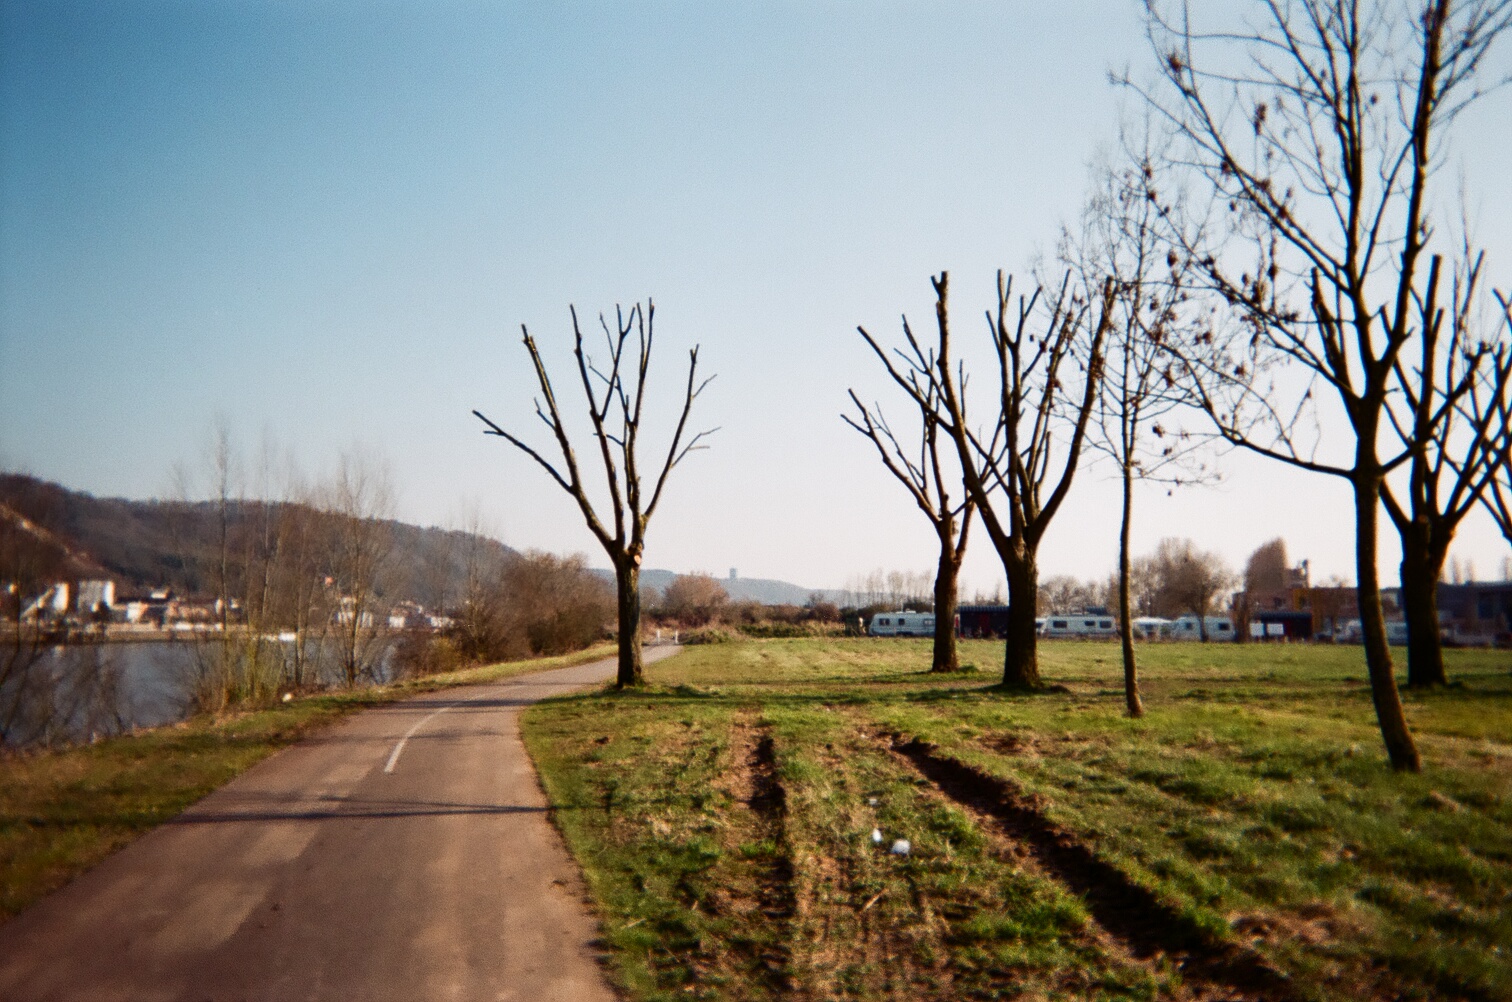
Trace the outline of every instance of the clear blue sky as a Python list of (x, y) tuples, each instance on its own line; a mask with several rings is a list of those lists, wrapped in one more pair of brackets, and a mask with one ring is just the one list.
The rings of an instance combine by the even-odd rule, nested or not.
[[(699, 418), (723, 430), (677, 474), (653, 529), (648, 564), (836, 587), (869, 567), (930, 567), (930, 529), (838, 416), (851, 384), (869, 397), (884, 392), (853, 328), (894, 335), (902, 311), (924, 325), (930, 316), (929, 274), (950, 268), (963, 338), (990, 299), (993, 269), (1021, 271), (1079, 208), (1090, 157), (1113, 139), (1119, 99), (1106, 71), (1148, 59), (1132, 2), (924, 4), (3, 3), (0, 43), (0, 463), (99, 494), (164, 495), (174, 463), (195, 460), (220, 413), (249, 451), (264, 433), (291, 447), (317, 473), (346, 445), (362, 441), (391, 461), (405, 519), (445, 525), (471, 500), (510, 545), (598, 553), (564, 497), (526, 460), (481, 434), (471, 408), (531, 433), (530, 382), (517, 332), (528, 323), (566, 383), (568, 302), (585, 314), (655, 296), (665, 388), (679, 381), (682, 351), (698, 341), (714, 381)], [(1341, 485), (1239, 460), (1218, 491), (1144, 492), (1136, 548), (1184, 534), (1240, 563), (1255, 544), (1280, 533), (1321, 572), (1351, 576), (1348, 500)], [(1103, 576), (1114, 561), (1117, 492), (1092, 470), (1044, 547), (1044, 571)], [(1468, 158), (1468, 184), (1491, 231), (1508, 232), (1506, 171), (1506, 129), (1494, 127)], [(1480, 518), (1457, 550), (1489, 575), (1507, 549)], [(988, 588), (1000, 577), (983, 536), (966, 570), (967, 586)], [(1492, 246), (1492, 279), (1512, 285), (1512, 256)]]

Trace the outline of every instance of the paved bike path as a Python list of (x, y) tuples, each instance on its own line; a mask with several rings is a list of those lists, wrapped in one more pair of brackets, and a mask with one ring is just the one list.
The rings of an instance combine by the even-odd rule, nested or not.
[[(231, 1002), (258, 1000), (560, 1000), (612, 1002), (616, 997), (601, 974), (595, 949), (596, 925), (586, 908), (578, 872), (546, 815), (547, 804), (518, 733), (518, 711), (539, 699), (603, 681), (614, 674), (611, 660), (443, 691), (363, 712), (267, 759), (0, 928), (0, 999)], [(677, 649), (647, 648), (648, 664)]]

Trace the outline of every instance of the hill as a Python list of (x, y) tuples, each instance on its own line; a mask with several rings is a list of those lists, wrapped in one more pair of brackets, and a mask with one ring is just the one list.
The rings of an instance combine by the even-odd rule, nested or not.
[[(222, 528), (216, 503), (102, 498), (25, 475), (0, 472), (0, 580), (17, 582), (23, 591), (39, 591), (36, 585), (64, 579), (111, 578), (126, 592), (169, 586), (186, 595), (208, 595), (216, 579)], [(381, 593), (390, 601), (411, 600), (433, 608), (445, 606), (460, 593), (471, 543), (464, 532), (385, 521), (391, 545)], [(732, 578), (719, 580), (733, 601), (803, 605), (815, 594), (836, 602), (840, 593), (772, 579)], [(307, 506), (282, 502), (239, 501), (229, 504), (225, 529), (230, 538), (239, 540), (286, 515), (316, 516)], [(484, 538), (479, 542), (485, 574), (496, 574), (517, 552), (496, 540)], [(643, 586), (663, 590), (678, 574), (668, 569), (645, 569), (641, 578)], [(600, 569), (597, 573), (612, 580), (612, 572)]]
[[(0, 579), (17, 582), (23, 591), (60, 579), (110, 578), (128, 592), (167, 586), (187, 595), (203, 595), (213, 590), (223, 527), (216, 503), (99, 498), (25, 475), (0, 473)], [(386, 520), (389, 547), (381, 592), (390, 601), (413, 600), (435, 608), (459, 592), (471, 544), (467, 533)], [(234, 552), (249, 535), (289, 517), (319, 518), (308, 506), (281, 502), (235, 501), (228, 506), (225, 530)], [(477, 553), (487, 573), (496, 573), (515, 553), (496, 539), (480, 539)]]
[[(800, 606), (808, 603), (810, 597), (817, 594), (827, 601), (840, 602), (842, 593), (834, 590), (808, 588), (781, 580), (733, 577), (717, 579), (732, 601), (752, 601), (768, 605), (787, 604)], [(662, 591), (677, 576), (678, 572), (662, 569), (644, 569), (641, 574), (642, 587), (652, 587)]]

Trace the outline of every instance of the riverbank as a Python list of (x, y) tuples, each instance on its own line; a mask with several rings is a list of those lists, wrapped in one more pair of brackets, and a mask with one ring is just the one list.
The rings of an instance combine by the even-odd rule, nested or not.
[(65, 749), (0, 752), (0, 921), (8, 918), (267, 757), (355, 711), (437, 689), (488, 682), (527, 673), (585, 663), (612, 654), (613, 645), (600, 645), (570, 655), (502, 663), (364, 689), (325, 692), (293, 699), (269, 709), (209, 715)]

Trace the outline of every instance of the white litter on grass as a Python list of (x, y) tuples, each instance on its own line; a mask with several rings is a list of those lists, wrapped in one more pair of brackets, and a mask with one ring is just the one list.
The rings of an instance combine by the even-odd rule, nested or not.
[(883, 840), (883, 836), (879, 829), (873, 828), (871, 835), (872, 844), (880, 845)]
[(891, 848), (891, 854), (896, 855), (905, 856), (909, 854), (911, 849), (911, 843), (905, 839), (898, 839), (893, 844)]
[(879, 801), (877, 797), (868, 798), (868, 805), (872, 807), (878, 806)]
[(287, 703), (291, 702), (293, 698), (292, 692), (285, 692), (282, 697), (282, 702)]

